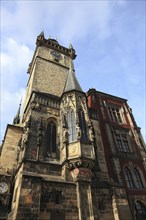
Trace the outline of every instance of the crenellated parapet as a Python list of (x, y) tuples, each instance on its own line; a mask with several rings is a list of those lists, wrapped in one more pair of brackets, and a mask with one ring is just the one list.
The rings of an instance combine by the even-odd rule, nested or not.
[[(61, 53), (70, 57), (74, 60), (76, 58), (76, 54), (75, 50), (72, 46), (72, 45), (67, 48), (59, 44), (57, 40), (49, 38), (47, 39), (45, 39), (43, 31), (37, 38), (36, 43), (37, 46), (44, 46), (52, 49)], [(57, 56), (57, 53), (56, 54)]]

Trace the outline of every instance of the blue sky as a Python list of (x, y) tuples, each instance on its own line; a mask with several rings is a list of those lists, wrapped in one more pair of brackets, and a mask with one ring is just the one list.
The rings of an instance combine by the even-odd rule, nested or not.
[(84, 91), (86, 91), (90, 88), (95, 88), (100, 91), (124, 98), (128, 99), (128, 103), (133, 110), (133, 114), (136, 119), (138, 126), (142, 128), (142, 133), (145, 139), (146, 134), (145, 127), (146, 116), (145, 101), (146, 95), (145, 60), (145, 41), (146, 37), (145, 26), (145, 5), (145, 1), (139, 0), (132, 0), (122, 1), (118, 0), (84, 1), (30, 1), (24, 0), (11, 1), (1, 0), (1, 92), (1, 128), (0, 143), (3, 137), (7, 123), (12, 123), (15, 114), (18, 108), (19, 102), (22, 96), (24, 97), (26, 85), (28, 78), (27, 71), (28, 65), (31, 61), (32, 56), (35, 49), (35, 43), (37, 35), (44, 29), (45, 37), (57, 38), (58, 42), (68, 48), (70, 41), (76, 51), (77, 57), (74, 63), (77, 77)]

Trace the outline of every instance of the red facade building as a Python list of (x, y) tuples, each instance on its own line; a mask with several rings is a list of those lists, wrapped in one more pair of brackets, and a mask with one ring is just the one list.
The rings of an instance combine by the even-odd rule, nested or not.
[(132, 113), (132, 109), (127, 105), (127, 100), (119, 97), (97, 91), (94, 89), (89, 89), (87, 94), (88, 100), (88, 104), (91, 118), (96, 118), (99, 120), (99, 124), (101, 133), (102, 141), (104, 148), (105, 156), (109, 175), (114, 181), (124, 185), (128, 198), (133, 217), (135, 217), (140, 220), (145, 219), (146, 215), (145, 205), (146, 193), (145, 187), (146, 179), (145, 171), (146, 167), (145, 156), (145, 145), (140, 130), (135, 121), (134, 117)]

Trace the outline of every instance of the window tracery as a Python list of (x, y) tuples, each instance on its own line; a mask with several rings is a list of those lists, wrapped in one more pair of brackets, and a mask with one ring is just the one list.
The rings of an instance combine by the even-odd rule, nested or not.
[(143, 188), (142, 180), (141, 179), (139, 171), (135, 168), (134, 167), (133, 171), (135, 179), (135, 182), (136, 188), (140, 188), (138, 189)]
[(131, 173), (129, 169), (129, 168), (126, 167), (124, 170), (124, 174), (126, 182), (128, 188), (134, 188), (134, 186)]
[(122, 112), (122, 107), (113, 105), (109, 105), (108, 107), (108, 111), (110, 119), (110, 120), (119, 124), (125, 123), (124, 122), (124, 120)]
[(127, 135), (125, 134), (121, 134), (117, 133), (119, 134), (115, 134), (115, 136), (117, 147), (120, 152), (131, 152), (128, 141)]
[(138, 201), (136, 201), (135, 204), (136, 218), (136, 220), (142, 220), (146, 219), (146, 208), (143, 204), (142, 202)]
[(126, 182), (128, 188), (134, 188), (141, 189), (143, 188), (143, 184), (142, 181), (141, 176), (137, 168), (134, 167), (133, 169), (129, 169), (128, 167), (125, 167), (124, 172), (124, 174)]
[(78, 113), (79, 120), (79, 124), (81, 131), (81, 143), (87, 143), (88, 141), (87, 132), (87, 128), (85, 118), (84, 112), (81, 108)]
[(56, 123), (52, 120), (51, 119), (48, 123), (47, 128), (47, 146), (48, 144), (47, 148), (48, 146), (47, 151), (49, 153), (56, 153), (57, 145), (57, 132)]
[(69, 143), (75, 141), (77, 139), (76, 134), (76, 127), (75, 114), (74, 110), (70, 109), (67, 113), (67, 117), (68, 129), (68, 139)]

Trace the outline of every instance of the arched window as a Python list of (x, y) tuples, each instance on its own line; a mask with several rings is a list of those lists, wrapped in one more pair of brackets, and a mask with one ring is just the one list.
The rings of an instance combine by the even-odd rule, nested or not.
[(124, 174), (127, 185), (128, 188), (134, 188), (133, 182), (130, 170), (126, 167), (124, 170)]
[(76, 126), (75, 115), (74, 110), (69, 110), (67, 114), (67, 118), (68, 128), (68, 137), (69, 143), (76, 140)]
[(88, 142), (87, 131), (86, 123), (84, 114), (83, 110), (79, 110), (78, 117), (79, 115), (79, 124), (81, 131), (81, 143), (87, 143)]
[(56, 132), (57, 134), (56, 129), (56, 123), (55, 125), (54, 121), (50, 121), (48, 124), (47, 129), (47, 133), (48, 147), (48, 152), (52, 153), (50, 152), (56, 153), (56, 141), (57, 143), (56, 138)]
[(135, 203), (136, 217), (137, 220), (145, 220), (146, 218), (146, 208), (140, 201), (136, 201)]
[(139, 173), (137, 169), (135, 167), (133, 171), (134, 171), (135, 180), (136, 188), (140, 188), (138, 189), (143, 188), (143, 186), (141, 178)]

